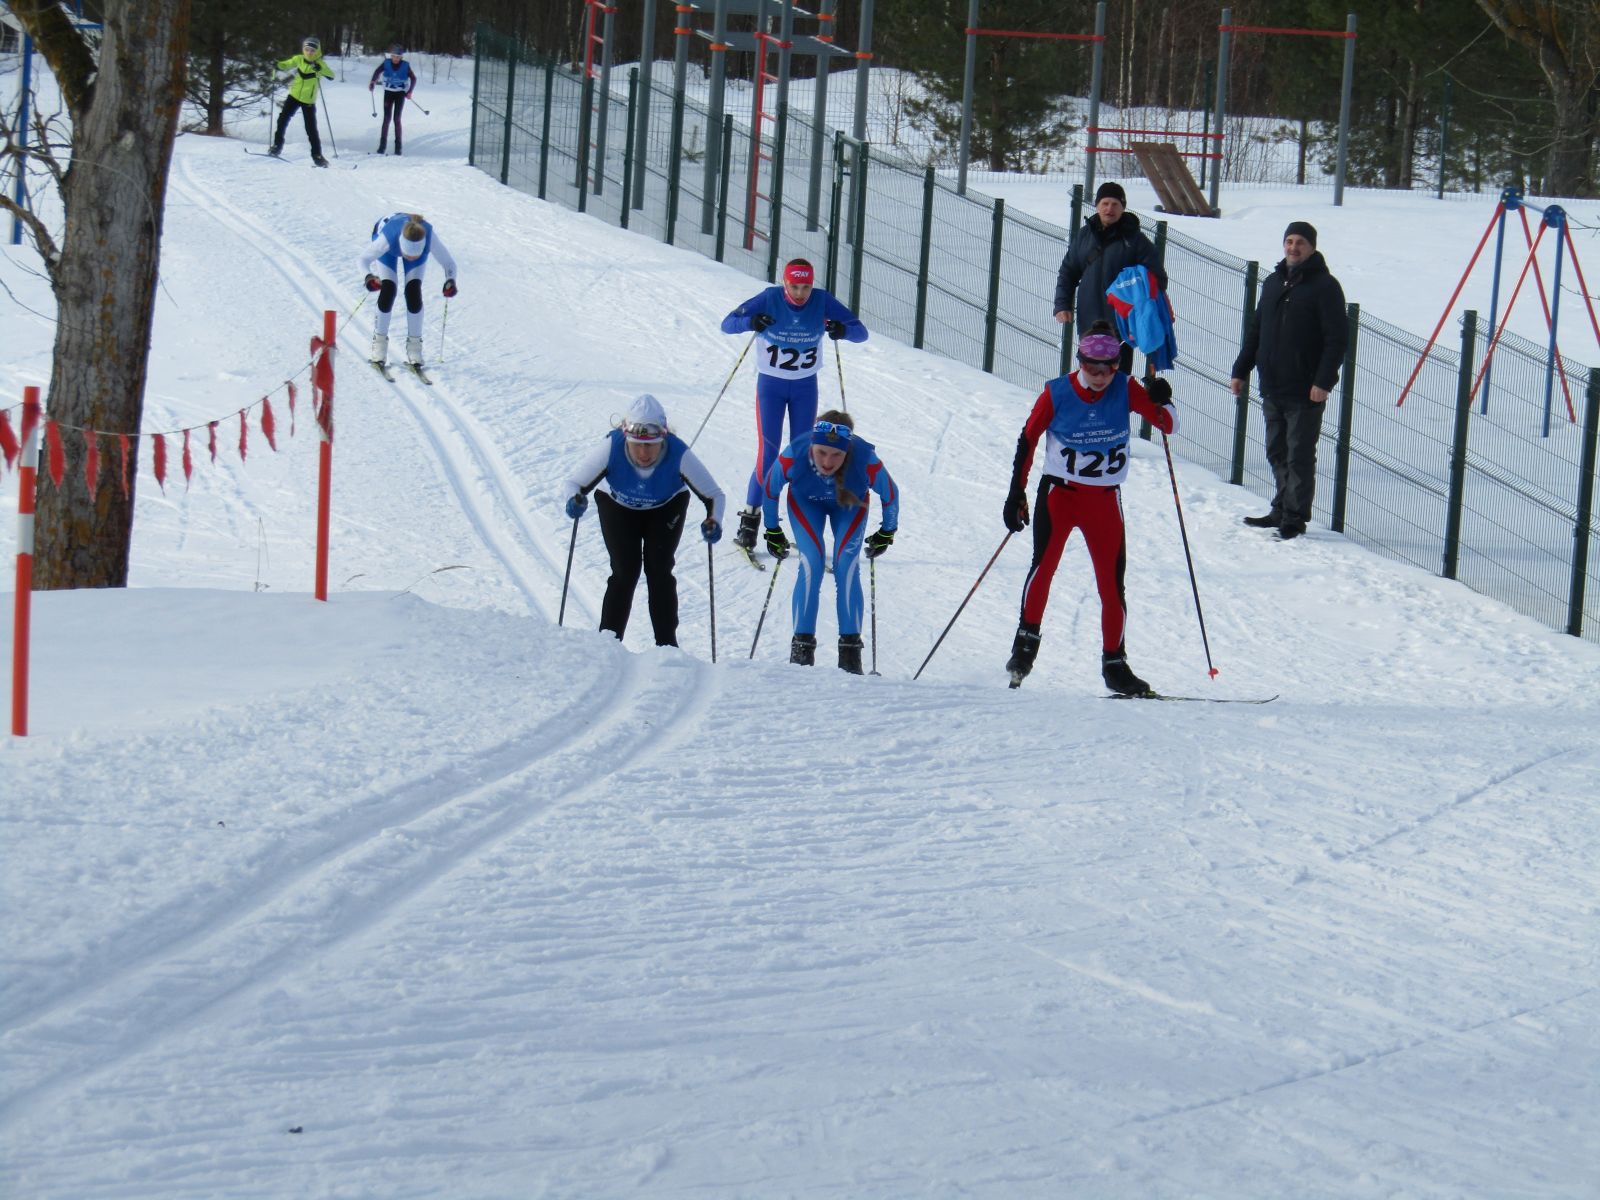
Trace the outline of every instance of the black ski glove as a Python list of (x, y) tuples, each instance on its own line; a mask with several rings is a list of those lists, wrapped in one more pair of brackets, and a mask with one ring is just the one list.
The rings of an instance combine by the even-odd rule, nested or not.
[(781, 527), (765, 529), (765, 541), (769, 555), (781, 561), (790, 555), (790, 543), (786, 535)]
[(1014, 486), (1009, 493), (1003, 509), (1003, 517), (1006, 528), (1013, 533), (1019, 532), (1028, 525), (1030, 519), (1026, 494), (1022, 488)]
[(896, 531), (881, 528), (870, 536), (865, 541), (865, 554), (870, 559), (875, 559), (887, 550), (894, 542)]
[(846, 327), (844, 323), (834, 319), (826, 319), (824, 323), (824, 330), (829, 337), (834, 340), (842, 339), (846, 334)]
[(454, 298), (458, 293), (458, 289), (454, 278), (447, 278), (444, 282), (442, 289), (442, 293), (445, 298)]
[(382, 282), (379, 277), (373, 274), (367, 274), (365, 278), (365, 287), (370, 292), (378, 292), (381, 288)]
[(1169, 406), (1172, 402), (1172, 389), (1170, 384), (1165, 378), (1155, 377), (1145, 381), (1145, 388), (1151, 400), (1156, 404), (1162, 406)]
[(751, 327), (755, 332), (759, 332), (763, 331), (770, 326), (775, 323), (774, 318), (765, 312), (761, 312), (754, 315), (751, 320)]

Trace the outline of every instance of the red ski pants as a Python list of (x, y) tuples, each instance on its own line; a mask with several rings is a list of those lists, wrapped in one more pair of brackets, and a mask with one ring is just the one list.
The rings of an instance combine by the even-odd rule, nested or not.
[(1037, 625), (1042, 623), (1051, 584), (1072, 530), (1081, 529), (1092, 563), (1101, 604), (1101, 620), (1104, 651), (1114, 651), (1122, 647), (1126, 621), (1124, 586), (1126, 543), (1119, 488), (1067, 483), (1052, 475), (1041, 479), (1034, 507), (1033, 526), (1034, 545), (1033, 558), (1023, 592), (1022, 621)]

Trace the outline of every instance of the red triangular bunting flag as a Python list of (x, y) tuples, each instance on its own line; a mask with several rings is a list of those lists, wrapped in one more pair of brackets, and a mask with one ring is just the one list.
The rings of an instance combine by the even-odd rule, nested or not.
[(119, 433), (120, 467), (120, 481), (122, 494), (125, 498), (129, 496), (129, 472), (130, 444), (128, 435)]
[(275, 452), (277, 448), (275, 441), (275, 421), (269, 398), (264, 396), (262, 400), (261, 429), (271, 449)]
[(245, 461), (247, 454), (248, 423), (247, 416), (247, 410), (241, 410), (239, 414), (240, 422), (238, 449), (241, 461)]
[(164, 435), (158, 433), (152, 435), (153, 449), (152, 462), (154, 477), (164, 493), (164, 483), (166, 471), (166, 448)]
[(99, 469), (98, 435), (92, 430), (84, 430), (85, 451), (84, 466), (85, 482), (91, 502), (95, 500), (97, 493)]
[(208, 436), (210, 458), (211, 462), (215, 464), (217, 451), (217, 421), (208, 422)]
[(290, 380), (287, 384), (288, 407), (291, 419), (291, 439), (295, 434), (295, 427), (297, 392), (296, 385)]
[(48, 472), (54, 485), (59, 489), (63, 478), (65, 469), (64, 452), (57, 422), (53, 419), (46, 421), (45, 430), (48, 452)]
[(185, 480), (186, 491), (192, 476), (192, 460), (190, 442), (190, 429), (186, 428), (183, 431), (182, 460), (182, 467)]
[(8, 468), (14, 464), (20, 451), (20, 444), (10, 424), (7, 414), (4, 410), (0, 410), (0, 453), (3, 453), (5, 463)]

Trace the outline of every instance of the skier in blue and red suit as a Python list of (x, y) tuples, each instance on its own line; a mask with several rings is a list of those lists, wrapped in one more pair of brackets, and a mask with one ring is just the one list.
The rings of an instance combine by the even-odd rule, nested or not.
[(760, 340), (756, 400), (758, 446), (757, 465), (748, 482), (746, 502), (733, 541), (747, 551), (754, 549), (763, 484), (782, 443), (784, 413), (788, 411), (790, 440), (809, 432), (815, 420), (818, 405), (817, 376), (823, 361), (821, 341), (825, 333), (832, 340), (867, 341), (869, 331), (850, 309), (825, 290), (814, 287), (814, 269), (806, 259), (794, 259), (783, 268), (782, 284), (769, 287), (740, 305), (722, 320), (721, 330), (728, 335), (754, 331)]
[(1178, 427), (1168, 382), (1157, 377), (1142, 384), (1117, 368), (1123, 345), (1108, 322), (1096, 321), (1077, 344), (1078, 371), (1049, 381), (1037, 399), (1020, 435), (1003, 519), (1008, 531), (1019, 532), (1030, 522), (1026, 485), (1039, 438), (1046, 437), (1046, 452), (1034, 510), (1033, 556), (1023, 592), (1021, 616), (1007, 668), (1015, 688), (1031, 670), (1039, 648), (1040, 630), (1051, 584), (1072, 529), (1081, 529), (1090, 556), (1101, 605), (1103, 683), (1113, 692), (1137, 696), (1151, 691), (1128, 667), (1124, 639), (1127, 613), (1124, 590), (1126, 539), (1119, 488), (1127, 473), (1131, 415), (1135, 412), (1168, 435)]
[[(790, 662), (813, 666), (821, 583), (825, 568), (824, 526), (832, 525), (840, 668), (861, 675), (863, 598), (858, 561), (864, 546), (867, 558), (877, 558), (893, 544), (898, 524), (899, 492), (872, 445), (854, 434), (852, 417), (842, 411), (830, 410), (778, 455), (766, 478), (762, 509), (768, 553), (781, 561), (790, 554), (790, 543), (779, 522), (779, 496), (788, 485), (788, 510), (801, 562), (792, 597), (793, 629)], [(869, 508), (868, 490), (878, 493), (882, 507), (879, 530), (864, 538)]]

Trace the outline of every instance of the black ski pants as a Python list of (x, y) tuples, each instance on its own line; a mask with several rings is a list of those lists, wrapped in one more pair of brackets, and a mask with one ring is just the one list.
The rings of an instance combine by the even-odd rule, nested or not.
[(1317, 446), (1327, 403), (1312, 403), (1309, 399), (1289, 402), (1263, 398), (1266, 455), (1274, 477), (1275, 489), (1271, 510), (1283, 523), (1303, 527), (1310, 521), (1316, 481)]
[(287, 125), (296, 110), (301, 111), (310, 149), (314, 157), (320, 157), (322, 153), (320, 139), (317, 126), (317, 112), (315, 103), (308, 104), (288, 96), (284, 103), (277, 124), (274, 144), (281, 148), (283, 144)]
[(387, 142), (389, 128), (392, 114), (394, 134), (394, 150), (397, 155), (401, 154), (402, 146), (402, 126), (401, 121), (406, 95), (403, 91), (393, 91), (385, 90), (384, 94), (383, 115), (378, 153), (384, 153)]
[(660, 506), (648, 509), (634, 509), (621, 504), (604, 492), (596, 492), (596, 505), (602, 533), (612, 568), (602, 603), (600, 629), (614, 633), (620, 641), (625, 631), (641, 569), (646, 577), (649, 609), (656, 645), (677, 646), (678, 602), (674, 570), (676, 549), (681, 538), (690, 497), (687, 489)]

